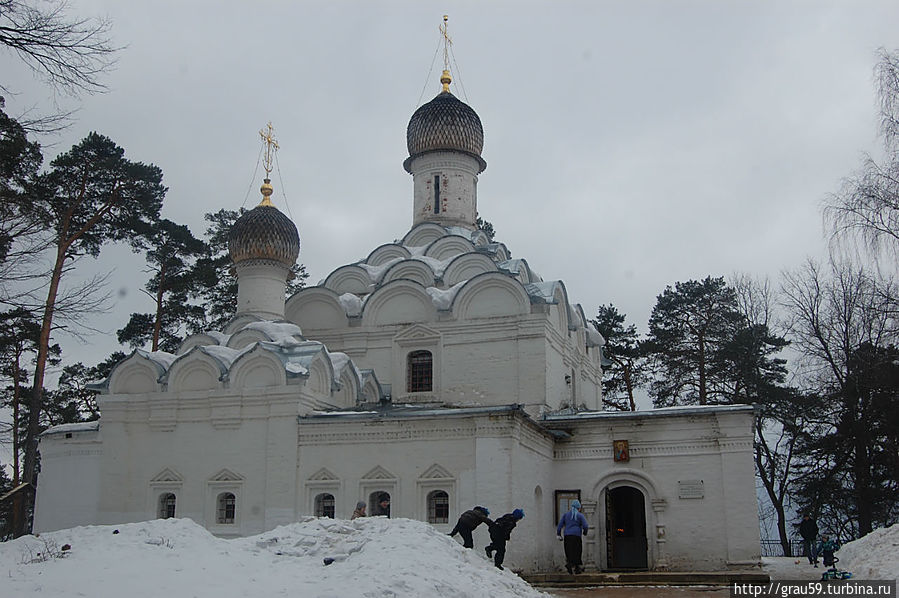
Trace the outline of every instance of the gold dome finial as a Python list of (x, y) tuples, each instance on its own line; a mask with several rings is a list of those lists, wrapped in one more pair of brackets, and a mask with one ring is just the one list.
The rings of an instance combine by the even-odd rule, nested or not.
[(279, 145), (273, 137), (273, 125), (269, 122), (266, 128), (259, 132), (265, 146), (265, 153), (263, 159), (263, 164), (266, 174), (263, 184), (260, 189), (263, 198), (259, 205), (264, 206), (273, 206), (270, 197), (273, 192), (273, 188), (270, 182), (270, 174), (273, 168), (274, 153), (279, 149)]
[(439, 26), (444, 39), (444, 69), (440, 81), (443, 86), (443, 92), (449, 92), (449, 86), (452, 81), (450, 73), (449, 56), (449, 49), (452, 44), (452, 40), (448, 34), (448, 15), (443, 15), (443, 25)]

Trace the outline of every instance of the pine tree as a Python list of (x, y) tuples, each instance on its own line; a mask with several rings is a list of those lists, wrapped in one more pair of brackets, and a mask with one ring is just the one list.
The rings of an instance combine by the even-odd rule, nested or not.
[(673, 288), (669, 286), (658, 298), (649, 320), (649, 334), (644, 347), (655, 375), (650, 391), (655, 407), (690, 404), (702, 405), (732, 402), (727, 390), (725, 349), (742, 325), (743, 319), (737, 308), (735, 291), (721, 278), (708, 277), (701, 281), (677, 282)]
[(625, 325), (626, 316), (618, 311), (613, 305), (600, 305), (596, 318), (591, 321), (606, 341), (601, 351), (606, 360), (603, 371), (603, 405), (618, 410), (636, 410), (634, 391), (645, 384), (648, 380), (647, 366), (642, 354), (635, 324)]
[[(50, 340), (64, 276), (71, 269), (73, 261), (83, 256), (97, 256), (105, 244), (118, 241), (127, 242), (137, 250), (158, 219), (165, 190), (160, 169), (154, 166), (128, 160), (124, 156), (124, 151), (108, 138), (92, 132), (81, 142), (54, 160), (49, 171), (42, 174), (30, 197), (30, 209), (37, 220), (43, 223), (52, 236), (54, 255), (51, 259), (53, 266), (47, 281), (47, 293), (43, 308), (43, 318), (36, 362), (25, 448), (23, 481), (34, 483), (37, 460), (37, 437), (40, 431), (40, 414), (43, 410), (43, 385), (49, 354)], [(21, 528), (16, 530), (17, 535), (25, 532)]]
[(156, 308), (153, 314), (133, 313), (125, 327), (117, 331), (118, 342), (138, 348), (149, 343), (152, 351), (160, 350), (175, 352), (183, 339), (184, 332), (189, 326), (198, 327), (204, 316), (204, 307), (188, 301), (194, 289), (193, 270), (197, 261), (208, 253), (207, 245), (194, 237), (186, 226), (180, 225), (164, 218), (155, 224), (156, 229), (149, 236), (149, 249), (146, 256), (151, 277), (143, 290), (153, 301)]

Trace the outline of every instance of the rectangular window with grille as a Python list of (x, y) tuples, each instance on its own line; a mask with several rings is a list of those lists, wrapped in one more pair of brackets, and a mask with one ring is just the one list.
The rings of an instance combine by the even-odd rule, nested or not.
[(432, 354), (428, 351), (414, 351), (408, 355), (407, 374), (407, 392), (431, 392), (433, 387), (433, 361)]
[(447, 493), (443, 491), (434, 491), (428, 495), (428, 522), (434, 524), (448, 523), (449, 519), (449, 498)]

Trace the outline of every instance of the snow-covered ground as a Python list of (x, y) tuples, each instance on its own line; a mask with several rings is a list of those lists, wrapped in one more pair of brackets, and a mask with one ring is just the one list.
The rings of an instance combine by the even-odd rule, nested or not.
[[(837, 567), (842, 570), (850, 571), (854, 579), (866, 580), (879, 579), (895, 579), (899, 584), (899, 524), (876, 530), (861, 539), (845, 544), (835, 554), (838, 559)], [(818, 569), (809, 564), (805, 557), (764, 557), (763, 561), (764, 569), (775, 580), (790, 580), (821, 579), (821, 573), (827, 568), (820, 563)]]
[[(84, 596), (92, 598), (192, 598), (196, 597), (243, 598), (247, 596), (320, 598), (452, 596), (456, 597), (531, 598), (546, 597), (511, 572), (497, 570), (481, 551), (472, 551), (425, 523), (412, 520), (373, 517), (351, 520), (308, 518), (254, 537), (226, 540), (215, 537), (189, 519), (170, 519), (112, 526), (87, 526), (27, 537), (0, 544), (0, 597), (38, 596), (52, 598)], [(337, 559), (327, 567), (322, 564), (325, 557)]]
[[(371, 517), (352, 521), (310, 518), (252, 537), (226, 540), (215, 537), (189, 519), (170, 519), (112, 526), (88, 526), (22, 538), (0, 544), (0, 597), (91, 598), (196, 598), (242, 598), (247, 596), (319, 598), (451, 596), (455, 597), (530, 598), (546, 597), (509, 571), (497, 571), (481, 552), (464, 549), (458, 542), (420, 521)], [(852, 571), (854, 579), (899, 579), (899, 524), (845, 545), (837, 554), (840, 568)], [(764, 558), (764, 568), (776, 580), (819, 579), (824, 567), (813, 568), (804, 558)], [(322, 564), (325, 557), (336, 559), (329, 567)]]

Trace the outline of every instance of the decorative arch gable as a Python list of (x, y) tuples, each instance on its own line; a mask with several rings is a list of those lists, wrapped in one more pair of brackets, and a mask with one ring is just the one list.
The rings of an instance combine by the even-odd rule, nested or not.
[(310, 391), (321, 396), (329, 396), (333, 387), (334, 373), (331, 361), (324, 355), (324, 348), (323, 350), (313, 357), (308, 367), (309, 375), (306, 385)]
[(198, 346), (176, 360), (169, 369), (167, 375), (169, 391), (187, 391), (210, 390), (222, 388), (222, 377), (226, 374), (227, 370), (222, 363), (205, 352)]
[(401, 330), (394, 338), (394, 342), (401, 346), (410, 346), (427, 345), (439, 342), (441, 338), (441, 333), (437, 330), (421, 324), (413, 324)]
[(206, 333), (197, 333), (189, 336), (182, 342), (177, 351), (178, 356), (186, 353), (195, 346), (216, 345), (223, 344), (219, 341), (223, 339), (219, 336)]
[(159, 365), (135, 351), (128, 357), (114, 366), (109, 378), (109, 393), (114, 394), (142, 394), (158, 392), (162, 389), (158, 379), (166, 372)]
[(245, 328), (237, 332), (230, 337), (226, 346), (237, 349), (241, 349), (257, 342), (267, 341), (270, 340), (261, 330), (247, 329)]
[(398, 244), (393, 243), (382, 245), (371, 252), (364, 262), (372, 266), (380, 266), (395, 259), (408, 259), (411, 255), (408, 249)]
[(340, 302), (338, 294), (333, 290), (322, 287), (310, 287), (301, 290), (292, 296), (287, 302), (285, 308), (285, 318), (289, 321), (298, 325), (303, 331), (318, 330), (330, 330), (346, 328), (348, 324), (346, 310)]
[(183, 477), (175, 471), (169, 468), (165, 468), (151, 479), (150, 482), (154, 484), (164, 483), (183, 483)]
[(380, 282), (384, 284), (393, 280), (406, 279), (414, 281), (426, 287), (435, 285), (435, 274), (431, 267), (423, 261), (411, 259), (407, 259), (396, 263), (389, 267), (385, 272)]
[(364, 384), (361, 391), (363, 401), (369, 403), (377, 402), (380, 398), (380, 392), (377, 383), (373, 378), (369, 378)]
[(437, 313), (432, 301), (422, 285), (413, 281), (405, 280), (396, 280), (386, 284), (373, 293), (363, 307), (362, 314), (363, 324), (374, 326), (420, 322), (435, 321)]
[(506, 275), (495, 272), (490, 272), (476, 276), (468, 281), (460, 290), (453, 301), (452, 310), (455, 317), (459, 319), (474, 319), (513, 316), (520, 316), (530, 313), (530, 300), (524, 286), (516, 280)]
[(437, 239), (446, 235), (446, 229), (439, 225), (432, 223), (424, 222), (412, 228), (405, 236), (402, 241), (403, 246), (418, 247), (428, 245)]
[(326, 468), (322, 467), (314, 473), (307, 478), (307, 481), (338, 481), (339, 479), (335, 474)]
[(458, 235), (446, 235), (432, 242), (425, 251), (425, 255), (440, 260), (446, 260), (458, 255), (473, 252), (475, 249), (474, 245), (467, 239)]
[(460, 255), (452, 260), (446, 268), (443, 275), (443, 281), (446, 286), (452, 286), (460, 282), (471, 279), (482, 273), (497, 271), (497, 267), (491, 258), (481, 253), (470, 252)]
[(223, 468), (217, 472), (217, 473), (210, 477), (208, 481), (213, 482), (240, 482), (244, 481), (244, 477), (227, 468)]
[(349, 292), (354, 294), (361, 295), (369, 293), (373, 289), (372, 279), (367, 270), (360, 266), (355, 264), (343, 266), (335, 270), (325, 279), (323, 286), (333, 291), (339, 295)]
[(445, 480), (452, 480), (456, 478), (446, 469), (437, 463), (431, 465), (428, 469), (423, 472), (419, 479), (424, 480), (438, 481)]
[(257, 346), (237, 358), (231, 367), (229, 376), (232, 388), (266, 388), (286, 385), (286, 376), (283, 363), (278, 357), (261, 345)]
[(397, 480), (396, 476), (381, 466), (377, 466), (362, 476), (361, 480)]

